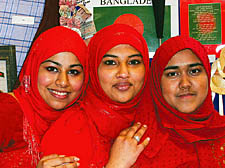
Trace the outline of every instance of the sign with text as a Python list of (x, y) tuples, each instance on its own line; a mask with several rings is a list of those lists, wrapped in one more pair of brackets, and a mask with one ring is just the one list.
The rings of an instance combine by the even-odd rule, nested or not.
[(218, 47), (225, 44), (225, 28), (224, 26), (225, 22), (225, 18), (220, 16), (225, 16), (225, 1), (217, 0), (195, 0), (191, 1), (185, 0), (180, 0), (180, 30), (181, 34), (189, 35), (191, 37), (195, 38), (195, 39), (200, 41), (205, 47), (206, 48), (209, 55), (214, 55), (218, 58)]
[[(137, 28), (139, 32), (143, 33), (143, 35), (147, 42), (150, 53), (150, 57), (152, 57), (155, 51), (159, 46), (159, 41), (156, 35), (154, 15), (153, 11), (152, 0), (92, 0), (86, 4), (87, 9), (94, 15), (91, 16), (94, 22), (97, 31), (101, 29), (106, 26), (110, 25), (114, 23), (125, 23)], [(162, 41), (164, 41), (171, 37), (179, 34), (179, 26), (178, 1), (171, 0), (167, 0), (165, 6), (164, 30), (163, 35), (164, 35)]]

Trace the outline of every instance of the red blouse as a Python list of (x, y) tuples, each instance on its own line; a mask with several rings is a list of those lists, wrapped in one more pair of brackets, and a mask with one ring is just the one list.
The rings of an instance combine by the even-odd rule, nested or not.
[(23, 139), (23, 113), (16, 99), (12, 96), (6, 93), (0, 93), (0, 130), (0, 167), (3, 168), (29, 168), (32, 166), (28, 166), (30, 162), (30, 155), (28, 155), (27, 150), (28, 152), (27, 144)]
[(6, 93), (0, 93), (0, 107), (1, 105), (0, 112), (0, 150), (3, 151), (8, 151), (23, 147), (26, 145), (23, 139), (23, 113), (18, 102), (17, 101), (14, 97)]

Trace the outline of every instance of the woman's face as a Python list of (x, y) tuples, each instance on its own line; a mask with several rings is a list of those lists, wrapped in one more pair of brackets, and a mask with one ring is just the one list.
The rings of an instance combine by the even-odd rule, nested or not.
[(120, 103), (124, 103), (128, 102), (134, 98), (138, 93), (142, 87), (144, 81), (145, 75), (145, 68), (142, 56), (138, 50), (127, 44), (121, 44), (112, 48), (104, 55), (98, 68), (98, 75), (101, 86), (104, 91), (112, 100)]
[(62, 52), (57, 54), (56, 54), (41, 63), (38, 74), (38, 89), (40, 94), (47, 104), (54, 109), (59, 110), (63, 109), (64, 108), (69, 104), (80, 94), (82, 86), (84, 79), (84, 74), (82, 66), (79, 61), (78, 59), (73, 53), (69, 52)]
[(167, 103), (175, 109), (181, 112), (186, 113), (191, 113), (195, 111), (204, 101), (208, 93), (208, 79), (207, 74), (204, 68), (202, 63), (196, 55), (189, 49), (184, 50), (180, 51), (174, 55), (168, 63), (163, 73), (161, 80), (161, 87), (163, 96)]

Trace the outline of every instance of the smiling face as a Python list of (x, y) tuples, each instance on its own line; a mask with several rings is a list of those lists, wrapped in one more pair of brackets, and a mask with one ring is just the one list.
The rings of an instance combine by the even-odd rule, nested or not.
[(101, 86), (104, 91), (112, 100), (120, 103), (124, 103), (128, 102), (134, 98), (138, 93), (142, 87), (144, 81), (145, 75), (145, 68), (142, 56), (139, 51), (127, 44), (121, 44), (112, 48), (104, 55), (98, 68), (98, 75)]
[(77, 57), (72, 53), (68, 52), (62, 52), (57, 54), (56, 54), (48, 59), (41, 63), (38, 74), (38, 89), (41, 96), (45, 101), (48, 105), (54, 109), (59, 110), (63, 109), (69, 104), (80, 94), (82, 87), (82, 86), (84, 79), (84, 74), (82, 66), (79, 61)]
[(202, 63), (194, 53), (188, 49), (180, 51), (173, 56), (168, 63), (164, 70), (161, 80), (161, 87), (163, 96), (167, 103), (175, 109), (183, 113), (191, 113), (195, 111), (204, 101), (207, 96), (208, 92), (208, 78), (205, 70)]

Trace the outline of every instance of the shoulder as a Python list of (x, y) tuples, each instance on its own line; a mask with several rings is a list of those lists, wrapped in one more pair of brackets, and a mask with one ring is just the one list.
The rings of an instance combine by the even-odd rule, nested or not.
[(2, 144), (0, 148), (0, 150), (6, 150), (3, 148), (8, 148), (11, 141), (12, 139), (15, 143), (14, 145), (23, 140), (23, 112), (19, 104), (15, 98), (11, 95), (7, 93), (0, 93), (0, 144)]
[(20, 115), (20, 118), (23, 114), (22, 115), (22, 110), (18, 102), (14, 96), (14, 94), (10, 93), (0, 93), (0, 116), (3, 120), (3, 118), (7, 118), (11, 117), (9, 118), (19, 117)]
[(3, 109), (3, 107), (7, 107), (8, 106), (14, 108), (12, 107), (17, 106), (18, 108), (19, 104), (16, 99), (13, 93), (0, 93), (0, 104), (1, 108), (0, 109), (4, 110)]
[(13, 92), (6, 93), (0, 92), (0, 101), (1, 99), (0, 104), (2, 102), (6, 102), (10, 101), (11, 102), (16, 102), (14, 101), (18, 102), (17, 101), (15, 97)]

